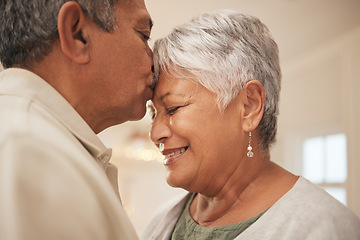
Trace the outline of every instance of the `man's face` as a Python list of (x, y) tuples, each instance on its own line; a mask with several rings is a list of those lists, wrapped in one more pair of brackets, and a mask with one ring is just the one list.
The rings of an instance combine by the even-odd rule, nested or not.
[(134, 0), (130, 1), (123, 1), (115, 6), (115, 11), (116, 23), (114, 29), (110, 34), (100, 29), (93, 36), (94, 41), (92, 44), (92, 63), (94, 67), (92, 70), (93, 76), (89, 76), (94, 80), (91, 84), (93, 96), (89, 96), (90, 104), (94, 104), (94, 110), (98, 111), (95, 115), (101, 112), (101, 118), (97, 122), (103, 126), (97, 127), (100, 131), (107, 127), (121, 123), (130, 120), (139, 120), (146, 114), (146, 102), (153, 96), (153, 79), (151, 70), (153, 63), (152, 56), (152, 52), (148, 45), (152, 24), (150, 16), (146, 8), (143, 0)]

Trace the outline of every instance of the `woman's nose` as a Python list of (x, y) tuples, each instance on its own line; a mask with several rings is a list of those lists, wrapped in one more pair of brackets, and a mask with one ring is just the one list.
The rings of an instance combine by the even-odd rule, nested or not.
[(150, 133), (150, 137), (153, 142), (158, 146), (159, 144), (164, 142), (173, 135), (171, 130), (170, 125), (166, 119), (167, 118), (160, 119), (159, 117), (155, 117)]

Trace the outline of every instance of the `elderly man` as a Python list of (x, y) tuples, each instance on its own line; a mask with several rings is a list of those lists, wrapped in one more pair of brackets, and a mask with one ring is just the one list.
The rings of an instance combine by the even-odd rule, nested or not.
[(117, 170), (109, 162), (111, 153), (98, 138), (96, 134), (109, 127), (130, 120), (137, 120), (143, 117), (146, 111), (146, 102), (153, 96), (152, 52), (148, 45), (152, 22), (143, 0), (78, 0), (74, 1), (58, 0), (6, 0), (0, 2), (0, 60), (5, 68), (0, 75), (0, 239), (16, 240), (21, 239), (87, 239), (137, 239), (136, 233), (121, 206), (117, 193)]

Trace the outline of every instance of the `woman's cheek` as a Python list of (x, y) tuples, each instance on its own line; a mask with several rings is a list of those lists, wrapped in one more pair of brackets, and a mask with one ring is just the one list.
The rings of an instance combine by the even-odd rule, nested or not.
[(174, 132), (179, 135), (183, 135), (184, 133), (184, 129), (188, 129), (187, 128), (186, 120), (180, 117), (175, 115), (171, 116), (169, 120), (169, 124), (171, 128)]
[(169, 123), (171, 127), (175, 128), (175, 129), (179, 127), (179, 126), (184, 127), (188, 124), (187, 123), (191, 118), (188, 116), (184, 114), (177, 113), (173, 115), (172, 115), (169, 120)]

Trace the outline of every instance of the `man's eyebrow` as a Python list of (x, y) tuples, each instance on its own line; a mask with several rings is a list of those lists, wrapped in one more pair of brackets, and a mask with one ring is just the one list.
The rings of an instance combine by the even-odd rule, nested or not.
[(154, 25), (154, 23), (152, 19), (151, 18), (147, 19), (149, 20), (149, 25), (151, 31)]

